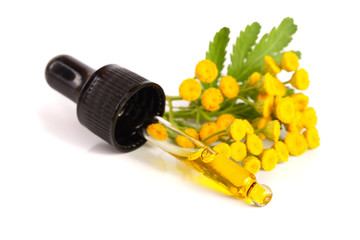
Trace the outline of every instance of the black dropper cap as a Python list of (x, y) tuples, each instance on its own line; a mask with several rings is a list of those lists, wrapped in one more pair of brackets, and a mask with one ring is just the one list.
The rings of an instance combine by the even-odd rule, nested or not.
[(165, 96), (162, 88), (158, 85), (126, 69), (114, 64), (104, 66), (96, 71), (72, 57), (67, 55), (61, 55), (50, 60), (46, 68), (45, 75), (47, 81), (50, 86), (64, 95), (76, 103), (77, 103), (77, 115), (80, 122), (91, 131), (118, 149), (123, 152), (131, 151), (143, 145), (146, 141), (139, 130), (149, 121), (155, 116), (163, 116), (165, 105)]

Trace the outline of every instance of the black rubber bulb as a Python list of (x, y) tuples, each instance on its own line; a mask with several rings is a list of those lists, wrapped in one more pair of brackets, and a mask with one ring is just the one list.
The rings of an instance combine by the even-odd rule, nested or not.
[(133, 72), (114, 64), (104, 66), (96, 71), (72, 57), (67, 55), (61, 55), (51, 59), (46, 67), (45, 76), (47, 81), (50, 86), (76, 103), (77, 103), (77, 115), (80, 122), (91, 131), (107, 142), (124, 152), (132, 151), (145, 143), (145, 139), (138, 129), (140, 129), (155, 116), (162, 116), (165, 108), (165, 96), (161, 87), (157, 84), (153, 83)]

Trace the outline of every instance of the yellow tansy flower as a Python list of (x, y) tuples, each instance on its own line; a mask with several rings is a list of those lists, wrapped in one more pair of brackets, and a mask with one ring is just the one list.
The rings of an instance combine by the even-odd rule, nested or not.
[(213, 148), (214, 151), (223, 155), (227, 157), (228, 158), (232, 157), (231, 156), (231, 149), (229, 145), (225, 143), (221, 143), (217, 145)]
[(265, 149), (262, 155), (261, 156), (261, 165), (262, 167), (265, 171), (269, 171), (273, 170), (278, 162), (279, 157), (278, 156), (277, 152), (272, 148), (268, 149)]
[(196, 80), (192, 78), (188, 78), (181, 83), (179, 87), (179, 93), (182, 98), (187, 101), (193, 101), (199, 98), (201, 94), (201, 83)]
[(208, 111), (215, 111), (219, 109), (221, 104), (223, 101), (223, 97), (220, 90), (212, 87), (213, 88), (209, 88), (204, 91), (201, 99), (201, 103), (204, 108)]
[(306, 128), (310, 128), (315, 126), (317, 122), (317, 117), (316, 112), (313, 107), (309, 107), (305, 109), (302, 114), (302, 122)]
[(165, 127), (162, 125), (158, 123), (155, 123), (148, 125), (146, 129), (148, 134), (155, 139), (160, 140), (158, 141), (163, 141), (167, 139), (168, 137), (168, 135)]
[(184, 136), (180, 135), (178, 136), (177, 136), (175, 140), (178, 145), (184, 148), (194, 148), (195, 146), (193, 142), (191, 140)]
[(274, 75), (278, 74), (281, 70), (277, 63), (275, 61), (271, 56), (266, 55), (264, 58), (263, 66), (263, 70), (265, 73), (269, 73), (273, 75)]
[(292, 119), (289, 123), (285, 125), (287, 131), (294, 132), (300, 132), (302, 131), (304, 127), (303, 122), (303, 116), (302, 112), (298, 111), (295, 111), (294, 117)]
[(284, 84), (277, 78), (269, 73), (266, 73), (255, 85), (257, 89), (260, 93), (265, 93), (269, 95), (276, 96), (284, 96), (286, 93), (286, 88)]
[(256, 72), (252, 73), (249, 77), (247, 81), (247, 85), (250, 86), (254, 86), (261, 78), (261, 74), (259, 72)]
[(277, 98), (275, 102), (275, 115), (281, 122), (286, 123), (290, 123), (295, 113), (295, 107), (293, 102), (291, 98), (290, 97), (287, 97), (283, 98)]
[(230, 127), (230, 134), (231, 138), (235, 141), (240, 141), (244, 138), (247, 131), (247, 127), (243, 120), (239, 119), (237, 119), (233, 121)]
[(229, 114), (223, 114), (221, 115), (217, 118), (216, 123), (218, 127), (219, 131), (222, 130), (223, 130), (227, 129), (230, 124), (236, 119), (233, 115)]
[(235, 78), (234, 78), (231, 76), (225, 76), (221, 78), (220, 81), (219, 87), (223, 95), (228, 98), (233, 98), (237, 96), (239, 92), (239, 85)]
[(246, 130), (246, 134), (252, 134), (254, 133), (254, 129), (252, 125), (250, 124), (248, 120), (244, 119), (243, 122), (245, 126)]
[(230, 145), (231, 151), (231, 158), (238, 162), (243, 160), (246, 156), (247, 154), (246, 145), (242, 142), (234, 142)]
[(314, 149), (320, 146), (320, 140), (317, 129), (315, 127), (311, 127), (305, 131), (304, 134), (305, 137), (307, 141), (310, 148)]
[(256, 155), (260, 155), (262, 153), (263, 149), (263, 143), (261, 139), (255, 134), (248, 134), (246, 139), (246, 143), (247, 149), (251, 154)]
[(270, 116), (273, 108), (274, 102), (274, 97), (268, 95), (267, 97), (261, 100), (257, 101), (255, 101), (254, 106), (255, 110), (259, 113), (265, 118)]
[(278, 141), (278, 140), (280, 136), (280, 124), (278, 120), (275, 120), (267, 122), (264, 128), (263, 133), (266, 138), (272, 141)]
[(305, 95), (302, 93), (298, 93), (291, 95), (291, 97), (293, 100), (295, 107), (296, 110), (299, 111), (303, 111), (305, 110), (307, 106), (309, 101), (309, 97)]
[(306, 139), (303, 134), (301, 134), (297, 132), (290, 132), (286, 135), (285, 139), (285, 143), (291, 155), (298, 156), (304, 153), (308, 148), (308, 144)]
[(290, 52), (285, 52), (282, 57), (280, 61), (280, 65), (281, 69), (283, 69), (288, 72), (294, 71), (298, 69), (299, 67), (299, 58), (294, 52), (288, 51)]
[[(184, 136), (180, 135), (176, 137), (175, 140), (178, 145), (185, 148), (194, 148), (195, 146), (194, 142), (192, 141), (188, 138)], [(184, 131), (184, 132), (194, 139), (199, 140), (199, 136), (195, 129), (189, 128)]]
[(275, 76), (272, 82), (272, 91), (271, 95), (278, 96), (285, 96), (285, 95), (287, 91), (287, 90), (284, 84), (276, 77)]
[(309, 76), (306, 70), (302, 69), (298, 69), (293, 75), (290, 81), (291, 85), (297, 89), (302, 90), (306, 90), (309, 86)]
[(197, 140), (199, 140), (199, 135), (197, 131), (195, 129), (191, 128), (187, 128), (184, 132), (193, 138)]
[[(200, 130), (199, 135), (200, 135), (200, 139), (203, 140), (207, 138), (213, 134), (217, 132), (218, 132), (218, 128), (215, 122), (209, 122), (204, 124), (203, 125)], [(214, 135), (216, 136), (212, 137), (205, 142), (208, 143), (210, 143), (209, 144), (214, 142), (217, 141), (219, 136), (218, 135)]]
[(273, 146), (273, 147), (277, 153), (279, 158), (280, 163), (281, 162), (285, 162), (288, 161), (289, 156), (289, 152), (285, 143), (281, 141), (276, 142)]
[(253, 156), (248, 156), (242, 161), (242, 165), (245, 169), (253, 174), (256, 174), (259, 170), (261, 166), (261, 162), (260, 161), (257, 157)]
[(218, 74), (218, 70), (216, 64), (211, 61), (211, 60), (206, 59), (201, 61), (196, 65), (195, 72), (196, 77), (202, 82), (206, 83), (210, 83), (214, 81), (217, 78)]

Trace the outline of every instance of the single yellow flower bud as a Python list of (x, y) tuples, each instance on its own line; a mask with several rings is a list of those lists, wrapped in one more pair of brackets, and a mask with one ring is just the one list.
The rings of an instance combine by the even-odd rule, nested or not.
[(275, 102), (275, 115), (281, 122), (286, 123), (290, 123), (295, 114), (295, 107), (293, 102), (291, 98), (290, 97), (287, 97), (283, 98), (277, 98)]
[(278, 162), (278, 155), (276, 151), (272, 148), (268, 149), (265, 149), (260, 159), (261, 159), (261, 164), (262, 168), (266, 171), (269, 171), (273, 170)]
[(254, 155), (256, 155), (256, 156), (261, 154), (263, 150), (263, 143), (261, 139), (255, 134), (248, 134), (246, 140), (246, 144), (248, 152), (249, 152)]
[(290, 51), (289, 52), (285, 52), (282, 57), (280, 61), (280, 65), (281, 69), (283, 69), (288, 72), (294, 71), (298, 69), (299, 65), (299, 57), (294, 53)]
[(285, 143), (291, 155), (298, 156), (304, 153), (308, 148), (308, 144), (306, 139), (303, 134), (301, 134), (297, 132), (290, 132), (286, 135), (285, 139)]
[(231, 156), (231, 149), (229, 145), (225, 143), (221, 143), (217, 145), (213, 148), (214, 151), (227, 157), (228, 158), (232, 157)]
[[(203, 125), (200, 130), (199, 135), (200, 135), (200, 139), (203, 140), (207, 138), (213, 134), (217, 132), (218, 132), (218, 128), (215, 122), (209, 122), (204, 124)], [(219, 136), (218, 135), (214, 135), (216, 136), (212, 137), (205, 142), (209, 144), (214, 142), (217, 141)]]
[(306, 128), (308, 128), (315, 127), (315, 126), (317, 123), (317, 117), (316, 112), (313, 107), (309, 107), (305, 109), (302, 114), (302, 122)]
[(220, 90), (212, 87), (213, 88), (209, 88), (204, 91), (201, 99), (201, 103), (204, 108), (208, 111), (215, 111), (219, 109), (221, 104), (223, 101), (223, 97)]
[(311, 127), (308, 129), (303, 133), (307, 141), (310, 148), (314, 149), (320, 146), (320, 137), (319, 137), (317, 129), (315, 127)]
[(230, 127), (230, 137), (235, 141), (240, 141), (244, 138), (247, 131), (247, 127), (243, 121), (244, 120), (238, 119), (237, 119), (233, 121)]
[(217, 118), (216, 123), (218, 127), (219, 131), (227, 129), (230, 124), (236, 119), (233, 115), (229, 114), (223, 114), (221, 115)]
[(154, 123), (149, 125), (148, 125), (146, 129), (148, 134), (152, 137), (157, 140), (162, 141), (166, 140), (168, 137), (168, 135), (165, 127), (162, 125), (158, 123)]
[(223, 95), (228, 98), (233, 98), (237, 96), (239, 92), (239, 85), (235, 78), (234, 78), (231, 76), (225, 76), (220, 79), (220, 83), (219, 87)]
[(300, 132), (302, 131), (304, 127), (303, 122), (303, 113), (299, 111), (295, 111), (294, 117), (292, 119), (289, 123), (285, 125), (287, 131), (292, 132)]
[(214, 81), (217, 78), (218, 74), (218, 70), (216, 64), (211, 61), (211, 60), (206, 59), (201, 61), (196, 65), (195, 72), (196, 77), (202, 82), (206, 83), (210, 83)]
[(281, 70), (277, 63), (275, 61), (271, 56), (266, 55), (264, 58), (263, 67), (263, 72), (273, 74), (271, 75), (275, 75), (278, 74)]
[(242, 161), (242, 165), (245, 169), (253, 174), (256, 174), (259, 170), (261, 166), (261, 162), (260, 161), (257, 157), (253, 156), (248, 156)]
[(285, 85), (276, 77), (270, 74), (271, 73), (266, 73), (256, 84), (257, 91), (261, 93), (265, 93), (272, 96), (283, 96), (285, 95), (287, 90), (286, 89)]
[(274, 105), (274, 97), (272, 96), (267, 96), (266, 98), (258, 101), (255, 101), (254, 106), (255, 110), (259, 113), (265, 118), (270, 116)]
[(259, 72), (256, 72), (252, 73), (249, 77), (247, 81), (247, 85), (250, 86), (254, 86), (261, 78), (261, 74)]
[(305, 110), (307, 106), (309, 101), (309, 97), (305, 95), (302, 93), (298, 93), (291, 95), (291, 97), (293, 100), (295, 107), (296, 110), (299, 111), (303, 111)]
[(180, 84), (179, 89), (179, 93), (182, 98), (187, 101), (193, 101), (199, 98), (201, 94), (201, 83), (196, 80), (192, 78), (190, 78), (185, 80)]
[(234, 142), (230, 145), (231, 151), (231, 158), (238, 162), (243, 160), (246, 156), (247, 154), (246, 145), (242, 142)]
[(293, 75), (290, 81), (291, 85), (297, 89), (300, 90), (306, 90), (309, 86), (309, 76), (306, 70), (302, 69), (298, 69)]
[(265, 137), (269, 140), (276, 142), (277, 142), (280, 136), (280, 124), (278, 120), (275, 120), (267, 122), (264, 128), (263, 133)]
[(248, 120), (244, 119), (243, 122), (245, 126), (246, 130), (246, 134), (252, 134), (254, 133), (254, 129), (252, 125), (250, 124)]

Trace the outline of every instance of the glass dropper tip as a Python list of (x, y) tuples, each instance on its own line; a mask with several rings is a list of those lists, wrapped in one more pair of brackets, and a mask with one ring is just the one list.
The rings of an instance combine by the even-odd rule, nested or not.
[(264, 206), (268, 204), (271, 200), (273, 195), (271, 189), (267, 186), (263, 184), (260, 184), (256, 182), (250, 187), (248, 194), (249, 197), (253, 202), (256, 206)]

